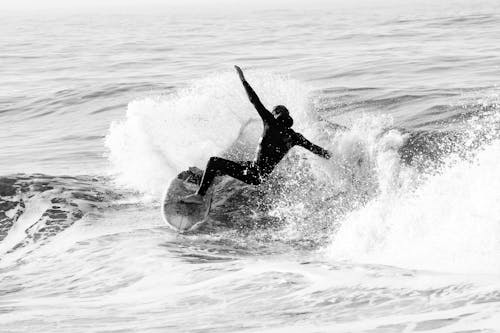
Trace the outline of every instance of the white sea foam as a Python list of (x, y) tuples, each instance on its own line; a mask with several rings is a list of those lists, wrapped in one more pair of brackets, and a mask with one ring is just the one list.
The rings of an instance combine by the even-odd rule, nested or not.
[[(385, 183), (387, 188), (365, 206), (348, 214), (335, 234), (328, 248), (329, 255), (336, 260), (343, 259), (351, 261), (393, 265), (403, 267), (463, 272), (477, 272), (500, 273), (500, 205), (500, 177), (498, 177), (498, 163), (500, 159), (500, 141), (494, 141), (476, 153), (475, 157), (472, 161), (450, 156), (446, 167), (431, 175), (419, 186), (407, 174), (401, 173), (386, 178), (393, 180)], [(396, 165), (394, 158), (380, 157), (378, 163), (378, 175), (384, 179), (386, 172)], [(406, 184), (394, 184), (394, 180), (406, 181)]]
[[(307, 163), (313, 166), (303, 173), (298, 169), (283, 187), (291, 187), (275, 202), (271, 214), (287, 221), (286, 227), (278, 237), (296, 238), (311, 237), (311, 230), (315, 233), (314, 238), (321, 239), (326, 228), (330, 227), (331, 239), (326, 249), (327, 256), (335, 260), (390, 265), (415, 269), (426, 269), (464, 273), (487, 273), (500, 274), (500, 178), (497, 173), (500, 160), (500, 141), (495, 139), (499, 115), (492, 113), (483, 119), (474, 117), (464, 124), (462, 141), (454, 141), (455, 147), (449, 147), (449, 141), (443, 141), (442, 151), (456, 151), (439, 157), (443, 164), (416, 169), (401, 162), (399, 150), (406, 143), (407, 135), (391, 128), (391, 119), (387, 117), (359, 117), (349, 130), (335, 134), (327, 146), (333, 154), (332, 160), (308, 159)], [(297, 182), (296, 178), (307, 177), (308, 172), (314, 174), (316, 180), (312, 182)]]
[(334, 231), (343, 220), (346, 213), (357, 209), (382, 193), (389, 192), (402, 185), (401, 173), (407, 175), (406, 179), (412, 179), (414, 175), (413, 169), (401, 167), (398, 151), (405, 142), (407, 136), (392, 128), (392, 121), (390, 117), (376, 117), (358, 114), (350, 130), (334, 131), (325, 135), (327, 139), (324, 145), (331, 153), (332, 159), (313, 158), (311, 153), (298, 149), (290, 155), (297, 155), (301, 158), (290, 158), (281, 163), (280, 172), (289, 173), (280, 179), (280, 187), (284, 188), (278, 197), (273, 197), (273, 208), (270, 213), (274, 216), (286, 221), (286, 228), (280, 237), (291, 238), (311, 238), (321, 242), (325, 237), (327, 230)]

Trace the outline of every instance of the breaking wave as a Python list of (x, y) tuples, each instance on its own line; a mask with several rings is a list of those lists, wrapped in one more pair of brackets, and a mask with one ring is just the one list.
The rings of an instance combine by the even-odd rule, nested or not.
[[(266, 231), (265, 238), (311, 242), (322, 249), (332, 259), (393, 265), (402, 267), (459, 271), (483, 271), (499, 273), (500, 233), (500, 212), (497, 204), (500, 199), (500, 179), (496, 174), (497, 164), (500, 160), (499, 124), (496, 104), (489, 104), (461, 123), (461, 129), (457, 130), (456, 119), (449, 119), (455, 126), (448, 132), (412, 132), (394, 127), (391, 117), (356, 114), (349, 129), (334, 125), (311, 110), (313, 89), (297, 81), (279, 76), (253, 72), (249, 78), (265, 105), (284, 104), (289, 106), (296, 121), (296, 129), (331, 151), (334, 157), (327, 162), (297, 147), (286, 157), (263, 189), (258, 210), (266, 207), (265, 215), (281, 222), (270, 232)], [(257, 115), (232, 72), (200, 80), (175, 94), (136, 101), (129, 104), (125, 119), (112, 124), (106, 142), (118, 182), (134, 190), (158, 196), (172, 177), (189, 166), (203, 167), (209, 156), (220, 155), (238, 159), (250, 158), (257, 143), (261, 129)], [(248, 217), (231, 210), (234, 217), (243, 220)]]

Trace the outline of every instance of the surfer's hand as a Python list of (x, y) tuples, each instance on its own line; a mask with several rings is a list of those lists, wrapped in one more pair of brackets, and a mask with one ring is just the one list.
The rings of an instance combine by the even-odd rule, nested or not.
[(330, 152), (326, 150), (325, 149), (324, 158), (329, 159), (332, 157)]
[(239, 66), (236, 65), (234, 66), (239, 76), (241, 81), (245, 81), (245, 78), (243, 72)]

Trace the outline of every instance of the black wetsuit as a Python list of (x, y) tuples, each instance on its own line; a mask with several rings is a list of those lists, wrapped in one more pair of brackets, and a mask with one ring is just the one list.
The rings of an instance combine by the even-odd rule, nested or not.
[(284, 125), (278, 120), (265, 108), (252, 88), (245, 79), (242, 82), (250, 100), (263, 120), (264, 127), (262, 137), (256, 152), (256, 156), (253, 161), (239, 162), (235, 162), (218, 157), (211, 157), (208, 162), (197, 194), (204, 195), (210, 186), (216, 176), (228, 175), (249, 184), (258, 185), (272, 172), (275, 167), (293, 146), (297, 145), (301, 146), (322, 157), (329, 158), (329, 152), (305, 139), (303, 135)]

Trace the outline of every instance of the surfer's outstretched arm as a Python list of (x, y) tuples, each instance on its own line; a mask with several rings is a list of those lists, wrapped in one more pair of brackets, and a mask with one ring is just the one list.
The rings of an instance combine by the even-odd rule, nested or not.
[(331, 159), (331, 155), (330, 152), (326, 150), (319, 146), (312, 143), (308, 140), (301, 134), (297, 133), (296, 136), (296, 144), (303, 147), (307, 149), (315, 154), (327, 159)]
[(242, 71), (240, 67), (235, 65), (235, 68), (244, 87), (251, 103), (252, 103), (264, 122), (272, 121), (274, 118), (272, 114), (266, 109), (253, 89), (246, 80)]

